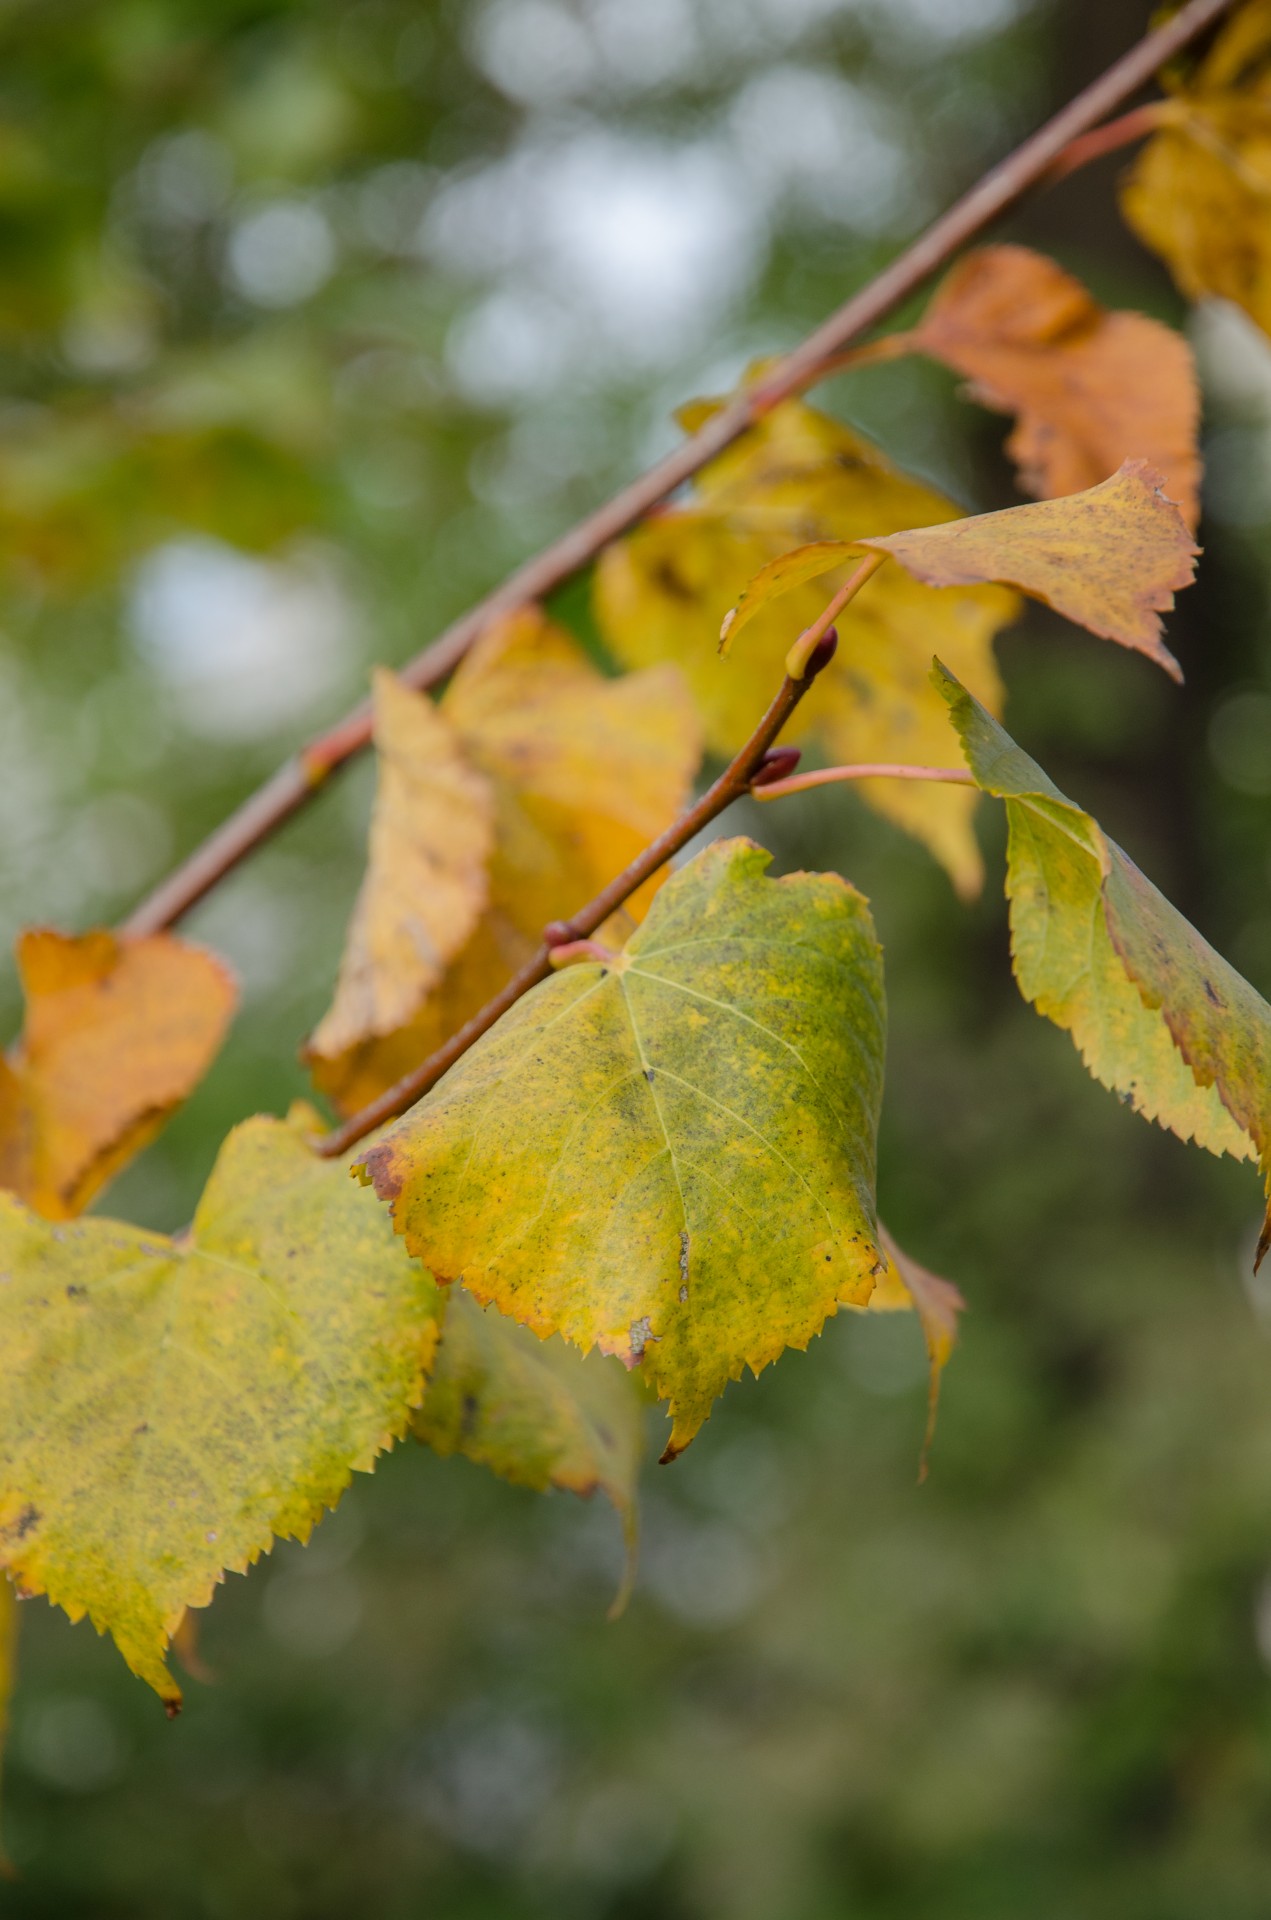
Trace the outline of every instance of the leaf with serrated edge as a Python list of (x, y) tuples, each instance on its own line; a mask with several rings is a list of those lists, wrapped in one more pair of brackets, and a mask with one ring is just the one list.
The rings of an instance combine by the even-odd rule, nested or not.
[(188, 1237), (178, 1241), (104, 1218), (51, 1227), (7, 1195), (0, 1195), (0, 1559), (22, 1591), (45, 1593), (75, 1620), (85, 1615), (113, 1636), (128, 1665), (174, 1708), (180, 1697), (163, 1655), (186, 1607), (207, 1605), (224, 1570), (243, 1571), (280, 1536), (305, 1537), (351, 1479), (405, 1431), (435, 1345), (439, 1295), (344, 1166), (315, 1157), (304, 1138), (313, 1118), (300, 1111), (289, 1123), (258, 1116), (235, 1129), (221, 1148)]
[(380, 668), (373, 677), (374, 739), (378, 764), (378, 788), (370, 835), (368, 865), (348, 932), (334, 1003), (309, 1041), (307, 1058), (333, 1060), (366, 1041), (395, 1033), (414, 1016), (422, 999), (439, 984), (447, 964), (465, 947), (489, 901), (487, 870), (493, 846), (494, 799), (487, 779), (467, 762), (457, 736), (427, 697), (405, 688), (395, 675)]
[[(1015, 973), (1023, 995), (1071, 1035), (1093, 1077), (1125, 1096), (1137, 1112), (1217, 1154), (1259, 1159), (1271, 1194), (1271, 1006), (1216, 953), (1086, 813), (1067, 799), (953, 677), (938, 666), (934, 676), (949, 705), (978, 786), (1006, 801), (1009, 827), (1007, 886)], [(1257, 1257), (1267, 1248), (1265, 1226)]]
[[(671, 666), (608, 680), (593, 666), (566, 630), (532, 607), (491, 627), (464, 661), (437, 710), (421, 695), (410, 694), (449, 734), (494, 798), (495, 834), (489, 869), (489, 901), (464, 945), (393, 1029), (311, 1060), (317, 1082), (346, 1113), (362, 1106), (430, 1053), (499, 990), (540, 942), (543, 925), (578, 909), (677, 817), (688, 798), (701, 751), (700, 732), (684, 682)], [(642, 913), (660, 881), (659, 875), (631, 901), (623, 932)]]
[[(628, 666), (673, 659), (685, 672), (715, 750), (731, 754), (747, 736), (778, 682), (790, 643), (821, 611), (837, 579), (796, 581), (778, 606), (757, 606), (746, 644), (719, 658), (720, 619), (760, 570), (810, 543), (844, 542), (839, 566), (858, 565), (860, 555), (846, 545), (864, 535), (948, 520), (959, 511), (948, 499), (899, 472), (866, 440), (810, 407), (791, 402), (773, 409), (741, 442), (704, 468), (689, 504), (658, 513), (603, 553), (595, 578), (595, 609), (605, 640)], [(949, 762), (955, 747), (945, 711), (927, 682), (931, 652), (960, 661), (959, 670), (991, 708), (999, 709), (1003, 696), (992, 654), (992, 638), (1018, 614), (1018, 598), (1007, 589), (984, 585), (938, 595), (886, 567), (840, 617), (838, 659), (804, 700), (786, 737), (814, 741), (834, 759)], [(976, 797), (972, 788), (873, 781), (859, 788), (868, 804), (927, 845), (965, 896), (977, 891), (983, 870), (971, 823)], [(715, 403), (701, 402), (680, 415), (690, 429), (709, 416)]]
[(1179, 88), (1163, 110), (1163, 123), (1137, 155), (1121, 191), (1121, 207), (1128, 223), (1144, 244), (1165, 259), (1180, 290), (1191, 299), (1219, 296), (1239, 304), (1265, 332), (1271, 333), (1271, 0), (1256, 0), (1238, 9), (1223, 28), (1189, 83)]
[(1139, 313), (1103, 309), (1081, 283), (1046, 256), (1020, 246), (990, 246), (966, 254), (943, 280), (910, 340), (913, 346), (971, 379), (970, 397), (1018, 418), (1006, 445), (1025, 492), (1051, 499), (1087, 489), (1108, 477), (1128, 458), (1142, 458), (1162, 473), (1165, 491), (1194, 528), (1199, 512), (1199, 396), (1192, 353), (1180, 333)]
[(63, 1220), (82, 1210), (103, 1185), (148, 1143), (201, 1079), (219, 1049), (235, 1005), (237, 989), (227, 968), (212, 953), (165, 933), (130, 941), (100, 929), (74, 938), (43, 928), (21, 933), (16, 952), (27, 1004), (23, 1034), (0, 1065), (0, 1186), (13, 1191), (47, 1218)]
[(643, 1447), (643, 1407), (619, 1364), (598, 1354), (583, 1356), (556, 1337), (543, 1341), (492, 1307), (483, 1308), (462, 1288), (453, 1289), (448, 1300), (441, 1342), (422, 1405), (413, 1420), (414, 1435), (443, 1457), (459, 1453), (510, 1482), (540, 1492), (555, 1486), (585, 1497), (603, 1490), (619, 1514), (627, 1544), (628, 1573), (615, 1607), (622, 1605), (634, 1566), (636, 1531), (635, 1489)]
[(366, 1155), (360, 1171), (388, 1204), (409, 1248), (441, 1279), (455, 1281), (544, 1336), (558, 1330), (578, 1346), (617, 1354), (667, 1400), (674, 1424), (666, 1459), (687, 1446), (726, 1383), (811, 1340), (840, 1302), (868, 1300), (880, 1262), (872, 1196), (885, 1023), (880, 953), (865, 900), (835, 874), (764, 877), (770, 856), (749, 840), (716, 841), (669, 879), (620, 957), (567, 967), (524, 998)]
[(1163, 643), (1160, 613), (1174, 605), (1174, 591), (1192, 583), (1198, 551), (1176, 506), (1160, 492), (1160, 478), (1140, 461), (1127, 461), (1112, 478), (1085, 492), (945, 524), (860, 540), (860, 546), (892, 555), (916, 578), (938, 587), (987, 580), (1008, 582), (1098, 635), (1148, 655), (1179, 681), (1182, 671)]

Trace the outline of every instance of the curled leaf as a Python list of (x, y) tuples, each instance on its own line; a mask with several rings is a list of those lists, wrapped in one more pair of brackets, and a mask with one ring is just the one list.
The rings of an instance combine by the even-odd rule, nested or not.
[[(1259, 1160), (1271, 1195), (1271, 1007), (1190, 925), (1089, 816), (1065, 797), (1001, 727), (947, 672), (937, 666), (935, 678), (951, 708), (971, 770), (982, 789), (1006, 800), (1009, 828), (1007, 887), (1015, 974), (1024, 997), (1072, 1036), (1090, 1073), (1148, 1118), (1215, 1153)], [(1257, 1259), (1266, 1251), (1269, 1228), (1264, 1226)]]
[(228, 970), (210, 953), (165, 933), (129, 941), (102, 929), (75, 938), (37, 928), (18, 937), (17, 960), (26, 998), (26, 1020), (21, 1038), (0, 1063), (0, 1183), (50, 1219), (75, 1215), (154, 1135), (200, 1080), (219, 1049), (235, 1004), (236, 990)]
[(1265, 332), (1271, 333), (1271, 0), (1253, 0), (1231, 16), (1194, 74), (1175, 90), (1160, 127), (1138, 155), (1122, 189), (1121, 206), (1128, 223), (1146, 245), (1165, 259), (1181, 291), (1192, 300), (1217, 295), (1241, 305)]
[(936, 1423), (942, 1374), (958, 1338), (958, 1314), (965, 1309), (965, 1301), (957, 1286), (920, 1265), (901, 1249), (885, 1226), (880, 1221), (880, 1243), (888, 1263), (868, 1304), (869, 1311), (914, 1311), (918, 1315), (928, 1355), (929, 1371), (928, 1408), (919, 1477), (924, 1480)]
[(441, 1342), (422, 1405), (413, 1420), (414, 1435), (443, 1457), (459, 1453), (512, 1483), (542, 1492), (553, 1486), (586, 1497), (603, 1490), (620, 1516), (627, 1545), (627, 1574), (614, 1608), (624, 1602), (634, 1570), (637, 1529), (635, 1490), (643, 1447), (643, 1410), (622, 1369), (599, 1355), (582, 1356), (559, 1339), (542, 1340), (492, 1307), (483, 1310), (463, 1288), (454, 1288), (448, 1298)]
[(840, 1303), (868, 1300), (880, 1262), (872, 1197), (885, 1022), (880, 955), (865, 901), (835, 874), (764, 877), (769, 855), (746, 840), (718, 841), (670, 877), (620, 957), (568, 966), (528, 994), (366, 1155), (359, 1170), (388, 1204), (410, 1250), (433, 1271), (545, 1336), (557, 1330), (577, 1346), (617, 1354), (667, 1400), (674, 1424), (665, 1459), (686, 1447), (728, 1382), (809, 1341)]
[(45, 1593), (75, 1621), (85, 1615), (113, 1636), (128, 1665), (175, 1710), (181, 1695), (165, 1665), (164, 1652), (187, 1607), (206, 1606), (225, 1570), (243, 1571), (281, 1535), (305, 1537), (351, 1479), (405, 1431), (436, 1342), (439, 1297), (429, 1277), (408, 1258), (377, 1207), (338, 1164), (315, 1157), (305, 1143), (303, 1112), (291, 1124), (258, 1117), (237, 1128), (224, 1143), (187, 1236), (176, 1240), (103, 1218), (50, 1226), (7, 1194), (0, 1197), (0, 1561), (23, 1591)]
[(408, 690), (393, 674), (381, 669), (374, 677), (374, 737), (379, 773), (367, 868), (348, 933), (334, 1002), (305, 1050), (310, 1060), (334, 1060), (365, 1041), (395, 1033), (413, 1017), (424, 997), (440, 983), (445, 967), (469, 940), (488, 901), (487, 869), (493, 845), (493, 796), (486, 778), (468, 764), (456, 735), (427, 697)]
[(889, 553), (916, 578), (936, 587), (991, 580), (1011, 583), (1094, 633), (1146, 654), (1179, 681), (1182, 673), (1163, 641), (1159, 614), (1174, 605), (1174, 591), (1192, 583), (1198, 551), (1178, 510), (1160, 491), (1160, 478), (1139, 461), (1127, 461), (1116, 475), (1084, 493), (887, 536), (862, 538), (860, 546)]
[(1164, 489), (1193, 528), (1199, 513), (1198, 391), (1192, 355), (1182, 335), (1143, 314), (1103, 309), (1077, 280), (1044, 255), (1018, 246), (992, 246), (970, 252), (948, 273), (911, 338), (913, 346), (971, 379), (971, 396), (987, 406), (1018, 416), (1006, 449), (1019, 468), (1023, 490), (1044, 499), (1087, 490), (1114, 472), (1127, 459), (1142, 459), (1162, 474)]
[[(448, 741), (447, 752), (489, 796), (493, 826), (484, 905), (458, 940), (458, 920), (450, 919), (444, 966), (395, 1003), (395, 1017), (377, 1030), (353, 1021), (320, 1048), (317, 1035), (308, 1052), (316, 1082), (346, 1113), (360, 1107), (413, 1067), (496, 993), (538, 945), (545, 922), (575, 911), (678, 815), (688, 797), (701, 750), (700, 732), (681, 679), (672, 667), (608, 680), (589, 662), (568, 632), (532, 608), (491, 627), (460, 668), (438, 708), (422, 695), (397, 690), (422, 715), (421, 728)], [(485, 800), (478, 806), (447, 806), (413, 820), (439, 861), (454, 836), (473, 836), (475, 814), (487, 817)], [(616, 935), (620, 939), (653, 895), (656, 878), (633, 899)]]
[[(605, 640), (628, 666), (670, 659), (684, 670), (715, 750), (734, 752), (769, 699), (792, 641), (822, 610), (835, 578), (816, 586), (822, 556), (831, 570), (859, 563), (854, 546), (860, 536), (951, 519), (958, 510), (949, 500), (898, 471), (866, 440), (812, 408), (791, 402), (774, 408), (743, 440), (702, 470), (689, 503), (654, 516), (603, 554), (595, 576), (595, 609)], [(943, 708), (927, 678), (932, 647), (961, 662), (959, 671), (989, 705), (1000, 706), (1001, 689), (992, 655), (992, 637), (1016, 615), (1019, 601), (1006, 589), (984, 585), (936, 595), (889, 567), (843, 612), (835, 671), (822, 677), (797, 714), (791, 738), (817, 741), (832, 760), (950, 760), (954, 745)], [(971, 822), (976, 798), (971, 790), (900, 788), (897, 782), (870, 782), (861, 787), (867, 803), (925, 843), (964, 894), (977, 891), (982, 869)], [(727, 635), (728, 657), (719, 659), (720, 618), (740, 601)], [(680, 415), (690, 429), (708, 415), (715, 403), (702, 402)], [(756, 575), (779, 586), (781, 596), (755, 590)], [(732, 644), (753, 620), (745, 648)]]

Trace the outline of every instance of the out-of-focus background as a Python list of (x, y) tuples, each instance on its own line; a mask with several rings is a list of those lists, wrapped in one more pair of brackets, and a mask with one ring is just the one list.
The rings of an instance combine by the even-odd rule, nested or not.
[[(972, 1308), (948, 1380), (928, 1485), (915, 1486), (925, 1387), (916, 1328), (844, 1315), (810, 1351), (729, 1392), (687, 1457), (645, 1475), (642, 1575), (626, 1618), (606, 1624), (617, 1524), (602, 1506), (527, 1494), (409, 1447), (359, 1482), (304, 1552), (291, 1545), (221, 1591), (202, 1631), (208, 1667), (176, 1725), (90, 1628), (28, 1605), (3, 1802), (14, 1920), (538, 1920), (1135, 1920), (1263, 1920), (1271, 1905), (1271, 1290), (1250, 1280), (1257, 1180), (1147, 1127), (1088, 1079), (1067, 1040), (1022, 1004), (1008, 978), (998, 815), (982, 810), (991, 886), (967, 911), (926, 856), (840, 792), (768, 809), (753, 824), (787, 865), (837, 865), (870, 893), (887, 949), (893, 1028), (880, 1183), (890, 1222), (917, 1256), (960, 1281)], [(672, 441), (671, 409), (797, 336), (1147, 23), (1147, 0), (7, 0), (0, 17), (0, 890), (5, 926), (109, 922), (305, 735), (360, 695), (371, 661), (400, 662), (509, 567)], [(1105, 297), (1188, 325), (1205, 369), (1209, 474), (1202, 582), (1170, 621), (1187, 688), (1036, 611), (1002, 645), (1013, 729), (1264, 993), (1271, 989), (1271, 346), (1231, 310), (1185, 315), (1163, 273), (1118, 223), (1109, 160), (1025, 208), (1005, 231), (1053, 252)], [(104, 1200), (109, 1211), (165, 1228), (184, 1221), (226, 1128), (305, 1089), (293, 1051), (325, 1004), (362, 853), (371, 769), (356, 766), (186, 923), (240, 969), (246, 1002), (223, 1058), (182, 1115)], [(1002, 421), (957, 402), (949, 376), (909, 363), (839, 382), (819, 397), (972, 506), (1010, 502)], [(3, 976), (3, 1033), (20, 1018), (12, 973)], [(559, 608), (588, 639), (585, 592)]]

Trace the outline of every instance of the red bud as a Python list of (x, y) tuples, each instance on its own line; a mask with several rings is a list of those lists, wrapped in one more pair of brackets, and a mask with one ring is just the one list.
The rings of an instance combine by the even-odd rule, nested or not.
[(810, 681), (816, 677), (833, 659), (838, 643), (837, 629), (831, 626), (822, 637), (810, 655), (805, 669), (804, 678)]
[(795, 772), (801, 758), (801, 750), (791, 747), (770, 747), (764, 754), (750, 782), (752, 788), (769, 785)]

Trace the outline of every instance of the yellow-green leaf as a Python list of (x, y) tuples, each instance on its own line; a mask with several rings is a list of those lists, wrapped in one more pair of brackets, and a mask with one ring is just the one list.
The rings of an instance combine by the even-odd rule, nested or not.
[(636, 1528), (635, 1490), (643, 1447), (643, 1409), (621, 1366), (599, 1355), (583, 1356), (556, 1337), (544, 1341), (492, 1307), (483, 1308), (462, 1288), (453, 1289), (448, 1300), (441, 1342), (423, 1402), (412, 1423), (416, 1436), (443, 1457), (459, 1453), (512, 1483), (542, 1492), (553, 1486), (586, 1497), (603, 1490), (620, 1516), (628, 1549), (628, 1582), (634, 1567)]
[[(867, 535), (952, 519), (958, 510), (949, 500), (897, 471), (874, 446), (828, 417), (793, 401), (773, 409), (745, 438), (702, 471), (691, 503), (654, 516), (603, 554), (595, 576), (595, 608), (605, 640), (628, 666), (672, 660), (685, 672), (715, 750), (733, 753), (747, 736), (778, 683), (791, 641), (819, 614), (837, 580), (787, 576), (781, 605), (757, 604), (746, 644), (719, 658), (720, 622), (761, 570), (810, 545), (844, 542), (838, 566), (856, 563), (848, 545)], [(947, 762), (955, 749), (946, 713), (929, 685), (929, 657), (938, 648), (995, 711), (1003, 698), (992, 654), (992, 638), (1018, 611), (1016, 595), (998, 586), (974, 586), (939, 595), (887, 567), (841, 615), (839, 656), (799, 709), (790, 738), (815, 741), (834, 759)], [(922, 840), (946, 867), (962, 893), (975, 892), (982, 868), (971, 824), (976, 795), (968, 788), (862, 783), (862, 795), (874, 808)], [(690, 428), (706, 417), (714, 403), (700, 403), (680, 416)]]
[(1181, 291), (1191, 299), (1220, 296), (1241, 305), (1266, 332), (1271, 333), (1271, 0), (1254, 0), (1230, 18), (1196, 72), (1164, 108), (1163, 123), (1136, 158), (1120, 196), (1124, 216), (1142, 241), (1165, 259)]
[(1088, 489), (1115, 472), (1127, 458), (1143, 459), (1162, 474), (1166, 492), (1194, 528), (1199, 509), (1199, 397), (1192, 355), (1183, 335), (1139, 313), (1103, 309), (1082, 284), (1046, 256), (1020, 246), (991, 246), (972, 251), (953, 266), (908, 342), (971, 379), (971, 398), (1018, 417), (1006, 445), (1026, 492), (1049, 499)]
[(1086, 492), (930, 527), (860, 540), (861, 546), (890, 554), (916, 578), (938, 587), (987, 580), (1008, 582), (1096, 634), (1148, 655), (1179, 681), (1183, 676), (1163, 640), (1159, 614), (1174, 605), (1174, 591), (1192, 583), (1198, 551), (1177, 508), (1160, 490), (1160, 478), (1140, 461), (1127, 461), (1113, 477)]
[(867, 1301), (881, 1263), (872, 1197), (885, 1024), (880, 953), (865, 900), (834, 874), (765, 878), (769, 855), (745, 839), (716, 842), (670, 878), (620, 957), (568, 967), (521, 1000), (364, 1159), (363, 1167), (412, 1251), (433, 1271), (544, 1335), (557, 1331), (585, 1350), (597, 1346), (643, 1372), (674, 1418), (667, 1459), (687, 1446), (726, 1383), (809, 1341), (840, 1303)]
[[(533, 607), (496, 624), (479, 640), (436, 709), (424, 696), (401, 692), (426, 712), (423, 724), (447, 737), (494, 800), (494, 841), (488, 872), (489, 901), (438, 977), (420, 984), (405, 1012), (378, 1031), (347, 1024), (334, 1045), (309, 1049), (316, 1082), (346, 1112), (360, 1107), (424, 1058), (499, 990), (539, 943), (544, 923), (579, 909), (677, 816), (688, 798), (701, 751), (700, 730), (681, 677), (670, 667), (608, 680), (592, 665), (569, 633)], [(448, 816), (457, 834), (471, 833), (471, 820), (443, 808), (429, 823), (446, 844)], [(656, 877), (629, 904), (624, 929), (641, 916), (658, 883)]]
[[(1069, 800), (951, 675), (937, 666), (935, 677), (951, 707), (971, 770), (982, 789), (1006, 800), (1009, 826), (1008, 892), (1015, 973), (1023, 995), (1072, 1036), (1089, 1071), (1146, 1117), (1216, 1153), (1259, 1159), (1271, 1194), (1271, 1006), (1216, 953), (1086, 813)], [(1258, 1259), (1268, 1243), (1264, 1227)]]
[(261, 1117), (238, 1126), (222, 1147), (188, 1236), (175, 1240), (103, 1218), (50, 1226), (8, 1195), (0, 1195), (0, 1559), (24, 1592), (44, 1593), (69, 1614), (112, 1633), (128, 1665), (174, 1707), (181, 1696), (165, 1665), (164, 1651), (187, 1606), (206, 1606), (224, 1570), (243, 1571), (282, 1534), (303, 1538), (351, 1479), (406, 1430), (435, 1346), (439, 1295), (395, 1238), (381, 1212), (341, 1165), (316, 1158), (305, 1143), (303, 1110), (288, 1123)]
[(99, 929), (74, 938), (46, 929), (29, 929), (17, 941), (17, 959), (26, 999), (26, 1020), (21, 1038), (0, 1063), (0, 1186), (15, 1192), (49, 1219), (74, 1216), (151, 1138), (201, 1079), (220, 1047), (235, 1004), (236, 989), (228, 970), (213, 954), (166, 933), (133, 940)]
[(370, 834), (368, 865), (348, 933), (334, 1002), (305, 1049), (310, 1060), (336, 1061), (351, 1048), (398, 1031), (413, 1017), (425, 996), (439, 984), (446, 966), (469, 940), (489, 900), (487, 870), (493, 846), (494, 803), (488, 780), (468, 763), (455, 733), (427, 697), (405, 688), (393, 673), (380, 669), (374, 677), (374, 740), (380, 779)]

